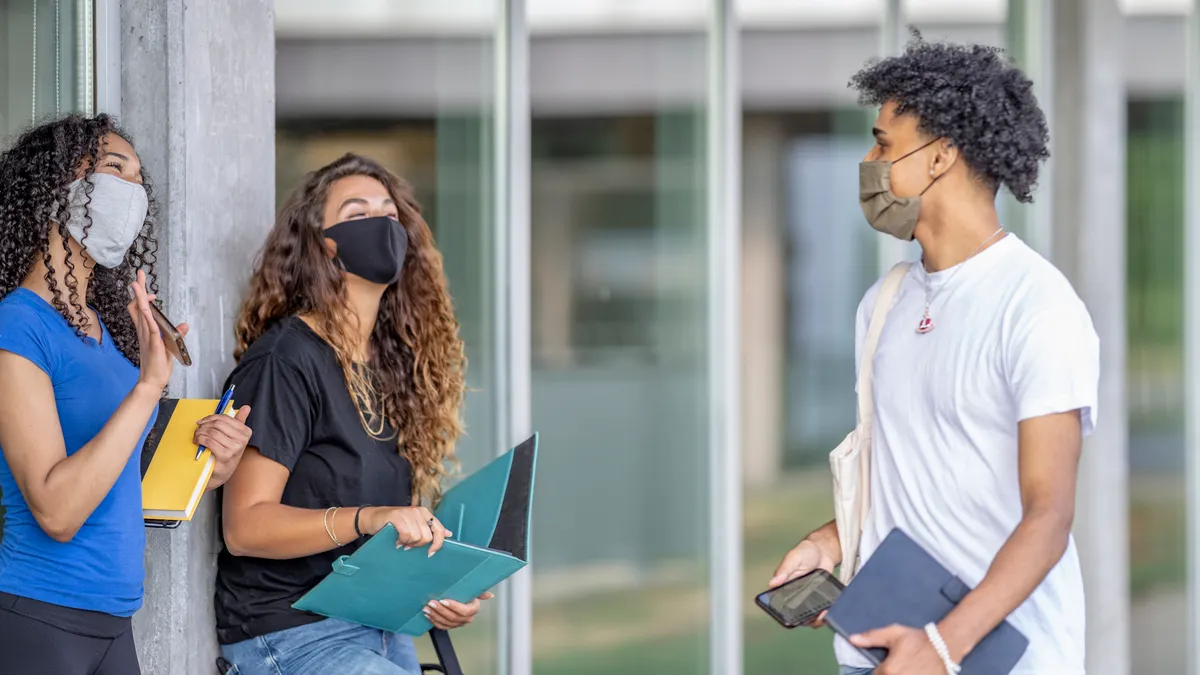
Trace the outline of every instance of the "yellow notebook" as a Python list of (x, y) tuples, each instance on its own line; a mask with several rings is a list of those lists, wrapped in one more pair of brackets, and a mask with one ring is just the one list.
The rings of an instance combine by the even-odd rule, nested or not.
[[(178, 521), (191, 519), (212, 475), (214, 464), (212, 453), (206, 449), (199, 459), (194, 458), (199, 446), (193, 441), (198, 421), (214, 413), (219, 403), (218, 399), (165, 399), (160, 405), (158, 416), (143, 448), (142, 466), (143, 515), (145, 520), (164, 521)], [(233, 415), (232, 400), (223, 413)]]

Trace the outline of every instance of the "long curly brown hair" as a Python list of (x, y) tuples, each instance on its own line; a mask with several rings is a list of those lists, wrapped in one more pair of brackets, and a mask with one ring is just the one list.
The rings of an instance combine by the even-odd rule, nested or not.
[[(136, 366), (140, 361), (136, 329), (126, 308), (129, 301), (127, 288), (139, 268), (146, 271), (151, 293), (157, 292), (155, 265), (158, 246), (153, 224), (157, 209), (152, 187), (142, 171), (150, 209), (139, 235), (120, 266), (112, 270), (98, 265), (87, 266), (70, 250), (67, 224), (69, 212), (68, 186), (75, 180), (81, 165), (89, 201), (93, 187), (91, 183), (103, 138), (112, 133), (134, 144), (106, 113), (91, 117), (74, 114), (33, 127), (20, 135), (10, 149), (0, 155), (0, 298), (7, 296), (22, 283), (39, 257), (46, 269), (45, 279), (53, 296), (52, 303), (83, 339), (90, 325), (84, 302), (93, 307), (121, 352)], [(66, 288), (60, 288), (52, 262), (50, 233), (53, 226), (63, 241)], [(91, 267), (86, 299), (80, 297), (78, 284), (81, 276)], [(82, 244), (85, 249), (91, 224), (88, 214)]]
[[(443, 479), (456, 461), (454, 446), (463, 428), (461, 413), (464, 395), (466, 358), (443, 269), (443, 260), (409, 184), (374, 161), (354, 154), (349, 154), (311, 173), (285, 203), (257, 261), (237, 324), (235, 359), (277, 321), (297, 314), (310, 318), (317, 333), (332, 346), (368, 433), (377, 438), (385, 437), (383, 421), (412, 466), (414, 503), (435, 503), (440, 499)], [(349, 305), (343, 268), (329, 257), (323, 235), (323, 213), (332, 183), (349, 176), (368, 176), (383, 184), (396, 204), (409, 241), (401, 279), (385, 290), (371, 338), (368, 362), (356, 362), (356, 325)]]

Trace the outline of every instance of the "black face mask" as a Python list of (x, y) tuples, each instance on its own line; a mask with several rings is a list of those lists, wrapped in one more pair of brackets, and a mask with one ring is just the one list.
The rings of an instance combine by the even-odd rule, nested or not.
[(375, 217), (341, 222), (323, 231), (323, 236), (332, 240), (337, 244), (337, 257), (348, 272), (371, 282), (383, 285), (391, 285), (400, 279), (407, 250), (408, 238), (404, 226), (390, 217)]

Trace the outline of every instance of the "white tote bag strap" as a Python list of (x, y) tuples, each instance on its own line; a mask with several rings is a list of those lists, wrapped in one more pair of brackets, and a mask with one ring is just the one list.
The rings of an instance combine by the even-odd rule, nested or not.
[(860, 438), (858, 496), (859, 505), (858, 513), (859, 519), (858, 528), (861, 532), (870, 509), (870, 498), (871, 452), (873, 445), (873, 372), (874, 358), (882, 330), (899, 290), (900, 285), (909, 270), (911, 263), (903, 262), (894, 266), (886, 275), (877, 294), (862, 351), (859, 369), (857, 389)]
[(910, 268), (911, 262), (901, 262), (889, 270), (882, 283), (875, 300), (866, 338), (862, 350), (857, 381), (858, 409), (859, 421), (868, 430), (872, 427), (874, 414), (872, 389), (874, 356), (887, 315), (893, 304), (902, 281)]

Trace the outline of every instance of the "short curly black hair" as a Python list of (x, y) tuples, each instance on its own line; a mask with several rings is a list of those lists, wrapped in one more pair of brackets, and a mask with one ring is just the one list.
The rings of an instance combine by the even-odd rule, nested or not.
[(1038, 177), (1040, 163), (1049, 157), (1047, 123), (1034, 95), (1031, 80), (1009, 60), (1002, 49), (990, 46), (927, 42), (914, 30), (903, 54), (872, 62), (852, 77), (849, 86), (858, 91), (860, 104), (873, 107), (894, 101), (897, 113), (911, 112), (919, 119), (919, 130), (933, 137), (947, 138), (956, 146), (969, 167), (996, 191), (1003, 184), (1019, 202), (1029, 203)]

